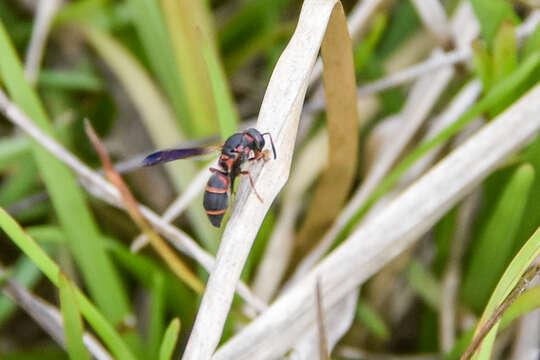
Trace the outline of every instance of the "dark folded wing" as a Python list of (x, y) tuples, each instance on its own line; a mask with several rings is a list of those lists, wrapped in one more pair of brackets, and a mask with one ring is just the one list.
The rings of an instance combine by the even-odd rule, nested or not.
[(193, 148), (173, 149), (158, 151), (151, 154), (146, 157), (143, 161), (143, 166), (150, 166), (162, 163), (168, 162), (179, 159), (183, 159), (208, 153), (219, 149), (216, 147), (196, 147), (198, 148)]

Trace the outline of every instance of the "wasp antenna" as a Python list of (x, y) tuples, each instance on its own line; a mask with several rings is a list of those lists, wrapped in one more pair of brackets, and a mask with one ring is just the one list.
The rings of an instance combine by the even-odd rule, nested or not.
[(276, 152), (272, 136), (269, 132), (265, 132), (267, 133), (263, 133), (262, 136), (268, 135), (271, 143), (272, 149), (274, 155), (274, 159), (276, 159), (277, 158), (276, 153)]

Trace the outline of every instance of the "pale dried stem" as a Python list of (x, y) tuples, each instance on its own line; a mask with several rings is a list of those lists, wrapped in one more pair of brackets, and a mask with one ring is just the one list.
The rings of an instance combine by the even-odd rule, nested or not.
[[(357, 290), (351, 293), (336, 304), (333, 308), (326, 311), (324, 315), (324, 322), (328, 340), (328, 351), (331, 352), (341, 338), (346, 334), (354, 320), (357, 301), (360, 292)], [(299, 339), (292, 350), (289, 360), (306, 360), (318, 358), (318, 334), (317, 327), (313, 326), (300, 330), (296, 335), (291, 334)], [(258, 354), (253, 358), (259, 358)]]
[[(46, 149), (72, 169), (89, 192), (99, 198), (116, 207), (123, 208), (122, 199), (117, 189), (100, 175), (88, 167), (55, 140), (43, 132), (13, 103), (9, 100), (4, 92), (0, 90), (0, 111), (12, 122), (18, 126)], [(197, 244), (197, 243), (181, 230), (171, 225), (145, 206), (139, 205), (140, 210), (147, 220), (155, 227), (157, 231), (166, 236), (174, 247), (199, 262), (209, 273), (214, 265), (214, 258)], [(256, 309), (260, 311), (267, 306), (254, 296), (243, 282), (239, 282), (237, 286), (238, 294), (242, 297)]]
[[(55, 306), (51, 305), (30, 292), (23, 286), (8, 278), (2, 286), (2, 291), (16, 304), (38, 323), (45, 332), (58, 344), (64, 348), (66, 347), (62, 316), (60, 312)], [(102, 360), (112, 360), (112, 356), (107, 351), (94, 336), (87, 332), (83, 332), (83, 342), (88, 351), (95, 359)], [(5, 276), (5, 271), (0, 264), (0, 276)]]
[(37, 80), (39, 70), (51, 25), (53, 19), (56, 13), (60, 8), (62, 4), (62, 0), (40, 0), (37, 5), (31, 39), (26, 53), (25, 68), (26, 76), (29, 82), (33, 85)]
[(297, 27), (293, 36), (278, 62), (271, 77), (259, 114), (257, 128), (261, 131), (271, 133), (275, 142), (278, 158), (265, 164), (255, 164), (249, 169), (255, 181), (255, 187), (265, 201), (262, 205), (245, 182), (241, 181), (231, 215), (225, 229), (216, 259), (216, 265), (208, 280), (207, 287), (197, 314), (193, 329), (184, 354), (184, 359), (208, 359), (214, 351), (220, 339), (224, 323), (232, 302), (232, 286), (237, 282), (252, 245), (254, 239), (271, 204), (287, 180), (290, 170), (300, 115), (311, 72), (317, 56), (333, 9), (338, 6), (335, 1), (306, 0), (303, 5)]
[(456, 231), (452, 239), (450, 252), (444, 272), (442, 281), (441, 300), (441, 309), (439, 313), (440, 347), (446, 353), (454, 346), (456, 333), (456, 323), (458, 303), (458, 297), (459, 281), (461, 277), (461, 260), (468, 241), (479, 199), (479, 193), (476, 191), (466, 197), (459, 208), (456, 226)]
[(312, 322), (310, 299), (314, 281), (320, 277), (323, 302), (326, 309), (330, 308), (417, 240), (425, 233), (453, 206), (480, 183), (504, 160), (527, 144), (540, 131), (540, 119), (537, 115), (540, 110), (540, 85), (537, 85), (502, 114), (480, 130), (465, 143), (447, 156), (369, 222), (360, 227), (303, 279), (274, 302), (270, 308), (218, 350), (214, 356), (214, 360), (227, 359), (251, 359), (253, 354), (267, 348), (267, 355), (258, 359), (278, 357), (288, 350), (295, 340), (288, 335)]
[(416, 8), (418, 15), (419, 13), (420, 18), (424, 25), (437, 40), (440, 46), (447, 49), (451, 46), (452, 38), (451, 30), (444, 7), (439, 0), (412, 0), (412, 2)]

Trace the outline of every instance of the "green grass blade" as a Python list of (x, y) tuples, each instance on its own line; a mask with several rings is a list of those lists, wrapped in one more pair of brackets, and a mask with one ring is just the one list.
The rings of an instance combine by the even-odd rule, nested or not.
[[(12, 219), (4, 209), (0, 208), (0, 227), (7, 235), (34, 263), (47, 277), (55, 286), (59, 287), (59, 267), (54, 262), (39, 246), (33, 239), (26, 234), (16, 221)], [(116, 358), (120, 360), (136, 360), (130, 351), (112, 325), (107, 320), (86, 297), (83, 293), (76, 289), (76, 295), (80, 308), (81, 312), (85, 318), (109, 348)]]
[(20, 161), (21, 157), (31, 153), (28, 139), (23, 137), (10, 137), (8, 138), (3, 138), (0, 142), (0, 171), (4, 170), (8, 166)]
[(537, 51), (540, 51), (540, 24), (538, 25), (537, 25), (533, 33), (527, 37), (527, 38), (523, 47), (521, 48), (523, 49), (522, 54), (522, 58), (526, 58), (533, 53)]
[(238, 116), (231, 92), (228, 86), (226, 77), (220, 64), (217, 52), (211, 45), (208, 39), (203, 39), (201, 33), (201, 41), (205, 59), (209, 72), (210, 80), (216, 105), (217, 113), (220, 126), (221, 139), (224, 141), (230, 136), (237, 131)]
[(103, 83), (100, 78), (81, 71), (49, 70), (41, 70), (38, 79), (38, 86), (42, 87), (66, 90), (78, 91), (99, 92), (104, 89)]
[(83, 326), (79, 311), (75, 293), (70, 282), (64, 274), (60, 272), (59, 275), (59, 295), (65, 335), (67, 351), (72, 360), (90, 360), (90, 356), (86, 348), (83, 343)]
[(21, 159), (22, 160), (15, 172), (5, 180), (0, 188), (0, 206), (6, 207), (11, 205), (29, 195), (37, 188), (39, 183), (38, 172), (34, 159), (33, 160), (29, 154)]
[(504, 21), (501, 25), (497, 32), (494, 40), (493, 55), (493, 69), (494, 81), (495, 83), (507, 76), (517, 67), (517, 42), (515, 32), (515, 27), (511, 21)]
[(489, 91), (493, 83), (493, 60), (484, 44), (481, 41), (477, 40), (472, 42), (473, 56), (473, 66), (476, 73), (482, 83), (484, 91), (485, 92)]
[(153, 286), (151, 290), (151, 297), (150, 314), (148, 334), (148, 350), (149, 348), (148, 358), (152, 358), (159, 352), (160, 344), (164, 331), (165, 307), (165, 278), (163, 274), (159, 272), (154, 272), (153, 277)]
[(369, 329), (369, 331), (379, 338), (383, 340), (387, 340), (390, 336), (390, 331), (383, 319), (371, 305), (364, 301), (359, 301), (357, 306), (356, 315), (356, 319)]
[(174, 318), (171, 322), (166, 331), (161, 344), (159, 352), (159, 360), (170, 360), (172, 356), (175, 347), (180, 331), (180, 321), (178, 318)]
[(480, 310), (484, 306), (497, 282), (513, 255), (514, 243), (531, 187), (535, 176), (534, 169), (528, 163), (515, 169), (502, 191), (497, 201), (493, 206), (486, 221), (481, 226), (478, 236), (474, 239), (474, 246), (471, 256), (471, 261), (464, 275), (462, 290), (462, 296), (473, 309)]
[[(540, 228), (538, 228), (531, 238), (527, 241), (506, 269), (492, 294), (476, 327), (476, 332), (483, 327), (494, 312), (498, 306), (500, 306), (516, 285), (520, 278), (534, 261), (540, 254)], [(489, 359), (500, 321), (494, 326), (485, 338), (482, 344), (473, 359), (480, 359), (485, 360)]]
[(511, 3), (503, 0), (470, 0), (480, 24), (481, 33), (483, 38), (487, 43), (488, 49), (492, 48), (496, 34), (500, 26), (505, 19), (509, 19), (517, 25), (520, 21), (518, 16), (514, 12)]
[(433, 310), (437, 310), (440, 308), (441, 300), (441, 290), (439, 284), (432, 274), (420, 263), (417, 261), (412, 261), (409, 265), (406, 272), (406, 276), (411, 286), (420, 296)]
[(177, 64), (185, 90), (195, 136), (212, 135), (217, 127), (217, 114), (207, 67), (205, 63), (197, 28), (197, 21), (199, 17), (195, 12), (196, 3), (189, 0), (161, 0), (162, 8), (174, 51)]
[[(118, 274), (102, 247), (97, 227), (84, 200), (84, 196), (72, 172), (56, 158), (36, 143), (32, 141), (32, 148), (38, 168), (47, 188), (61, 225), (65, 231), (70, 242), (70, 247), (81, 271), (90, 294), (109, 319), (116, 323), (121, 321), (129, 312), (128, 301)], [(52, 128), (47, 116), (35, 92), (26, 80), (23, 70), (12, 45), (2, 24), (0, 26), (0, 75), (12, 98), (31, 119), (46, 133), (52, 134)]]
[(517, 299), (508, 309), (504, 314), (501, 320), (500, 328), (504, 328), (507, 326), (513, 321), (518, 318), (536, 309), (540, 308), (540, 286), (536, 286), (526, 291), (521, 295)]
[(162, 12), (158, 1), (152, 0), (131, 0), (135, 11), (133, 19), (138, 34), (153, 72), (156, 76), (166, 93), (170, 101), (179, 124), (187, 134), (195, 134), (189, 109), (186, 94), (181, 80), (181, 76), (176, 65), (175, 56)]

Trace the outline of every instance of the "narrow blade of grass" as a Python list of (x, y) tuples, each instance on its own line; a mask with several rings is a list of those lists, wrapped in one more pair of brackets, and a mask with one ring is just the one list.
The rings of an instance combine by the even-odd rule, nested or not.
[(149, 359), (159, 353), (160, 344), (164, 331), (165, 305), (165, 278), (163, 274), (159, 272), (154, 272), (152, 281), (151, 296), (150, 315), (148, 333), (148, 346), (149, 352), (147, 355)]
[(159, 2), (154, 0), (131, 0), (135, 8), (134, 20), (135, 26), (153, 71), (159, 80), (165, 91), (170, 101), (178, 122), (187, 134), (195, 134), (193, 120), (190, 115), (187, 100), (187, 95), (182, 84), (181, 76), (176, 65), (174, 52)]
[(79, 311), (75, 293), (70, 282), (64, 274), (60, 271), (59, 276), (59, 295), (65, 335), (67, 351), (72, 360), (90, 360), (90, 356), (83, 343), (83, 326)]
[[(59, 287), (59, 274), (60, 270), (58, 266), (38, 245), (33, 239), (26, 234), (16, 221), (12, 219), (4, 209), (0, 208), (0, 226), (10, 239), (27, 255), (55, 286)], [(129, 349), (125, 344), (115, 329), (93, 304), (92, 304), (79, 289), (75, 290), (77, 299), (82, 314), (107, 345), (116, 358), (123, 360), (135, 360), (135, 358)]]
[(477, 40), (472, 43), (473, 55), (473, 59), (474, 69), (477, 75), (481, 81), (483, 86), (484, 92), (488, 92), (493, 83), (493, 60), (484, 44), (481, 41)]
[(496, 83), (514, 71), (517, 66), (517, 43), (515, 31), (515, 25), (509, 21), (504, 21), (501, 25), (497, 32), (494, 40), (493, 57), (493, 67), (494, 83)]
[(377, 312), (370, 304), (364, 301), (359, 301), (356, 312), (356, 316), (357, 320), (367, 327), (369, 331), (382, 340), (388, 340), (391, 332), (381, 316)]
[(175, 317), (167, 328), (164, 335), (160, 348), (159, 353), (159, 360), (170, 360), (172, 356), (180, 331), (181, 324), (179, 319)]
[(19, 161), (22, 156), (32, 153), (31, 152), (28, 139), (23, 137), (10, 137), (8, 138), (3, 138), (0, 142), (0, 171), (5, 169), (8, 166), (14, 163)]
[(463, 278), (462, 296), (475, 310), (481, 309), (489, 297), (500, 276), (503, 272), (512, 256), (512, 252), (515, 239), (535, 175), (533, 167), (526, 163), (515, 170), (506, 184), (486, 221), (482, 226), (477, 238), (473, 239), (475, 247), (471, 255), (471, 260)]
[(502, 22), (506, 19), (512, 20), (515, 24), (519, 23), (519, 17), (513, 12), (512, 4), (503, 0), (470, 0), (480, 24), (481, 32), (483, 38), (486, 42), (489, 50), (493, 45), (494, 39), (497, 31)]
[[(68, 237), (72, 251), (91, 295), (110, 320), (116, 323), (122, 320), (129, 312), (128, 301), (118, 274), (99, 242), (100, 236), (96, 225), (85, 202), (84, 197), (73, 175), (66, 166), (36, 143), (32, 142), (31, 146), (40, 172), (43, 177), (60, 222)], [(27, 82), (22, 68), (4, 27), (0, 23), (0, 74), (5, 85), (14, 100), (41, 129), (50, 134), (52, 130), (49, 120), (35, 92)]]
[[(527, 270), (527, 269), (540, 254), (540, 228), (538, 228), (531, 238), (527, 241), (506, 269), (492, 294), (476, 327), (475, 333), (475, 337), (484, 330), (484, 327), (491, 325), (491, 329), (482, 341), (478, 351), (472, 358), (485, 360), (489, 359), (500, 322), (500, 317), (503, 314), (496, 314), (496, 312), (518, 285), (519, 288), (518, 282), (527, 282), (527, 279), (523, 279), (522, 276)], [(488, 323), (496, 319), (494, 324)], [(492, 319), (494, 315), (499, 317), (495, 319)], [(515, 298), (509, 300), (515, 300)]]
[(203, 38), (202, 33), (199, 32), (204, 56), (209, 72), (210, 80), (212, 87), (220, 128), (221, 138), (223, 142), (237, 130), (238, 119), (238, 115), (231, 92), (227, 84), (227, 79), (220, 64), (218, 55), (214, 47), (210, 44), (208, 39)]
[(417, 261), (412, 261), (409, 265), (406, 272), (406, 276), (411, 285), (420, 295), (423, 300), (435, 311), (440, 308), (441, 300), (441, 289), (439, 284), (434, 277), (422, 264)]
[(195, 136), (202, 136), (211, 134), (215, 131), (217, 115), (209, 77), (197, 31), (197, 16), (194, 12), (193, 4), (190, 4), (191, 0), (161, 0), (162, 7), (169, 34), (171, 38), (177, 64), (185, 90), (191, 116), (193, 120), (193, 128)]

